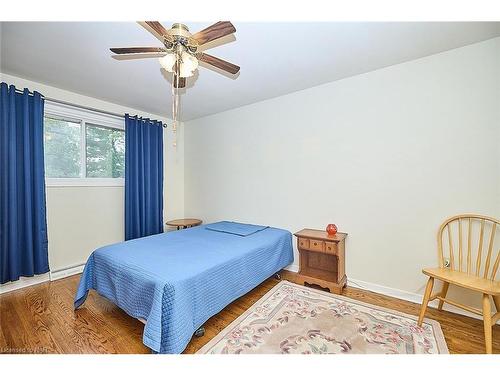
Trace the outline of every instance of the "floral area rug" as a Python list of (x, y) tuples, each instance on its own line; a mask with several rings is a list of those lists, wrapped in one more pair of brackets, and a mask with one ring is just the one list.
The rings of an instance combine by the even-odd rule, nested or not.
[(424, 321), (422, 328), (417, 326), (417, 317), (353, 300), (349, 298), (302, 286), (286, 281), (282, 281), (272, 289), (243, 314), (197, 352), (200, 353), (227, 354), (280, 354), (352, 353), (357, 354), (369, 353), (378, 354), (434, 354), (449, 353), (438, 321), (428, 319)]

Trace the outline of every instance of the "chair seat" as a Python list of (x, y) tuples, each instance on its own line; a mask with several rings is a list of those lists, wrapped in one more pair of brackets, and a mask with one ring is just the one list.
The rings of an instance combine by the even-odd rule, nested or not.
[(459, 286), (491, 295), (500, 295), (500, 281), (494, 281), (462, 272), (445, 268), (426, 268), (421, 271), (428, 276)]

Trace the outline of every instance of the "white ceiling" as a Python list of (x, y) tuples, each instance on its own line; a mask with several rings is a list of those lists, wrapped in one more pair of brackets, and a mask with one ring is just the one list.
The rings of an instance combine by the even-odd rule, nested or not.
[[(189, 120), (366, 72), (500, 36), (500, 23), (351, 23), (333, 22), (329, 23), (235, 23), (237, 40), (207, 51), (212, 54), (241, 66), (241, 71), (237, 79), (231, 79), (207, 69), (201, 68), (197, 77), (188, 82), (188, 87), (182, 97), (181, 120)], [(110, 57), (109, 47), (146, 46), (161, 46), (157, 40), (136, 23), (109, 22), (105, 23), (83, 22), (4, 23), (1, 32), (1, 71), (71, 91), (131, 107), (147, 112), (170, 117), (171, 99), (170, 84), (161, 73), (158, 61), (154, 59), (118, 61)], [(187, 23), (192, 33), (210, 24)], [(164, 25), (169, 26), (173, 21), (164, 21)]]

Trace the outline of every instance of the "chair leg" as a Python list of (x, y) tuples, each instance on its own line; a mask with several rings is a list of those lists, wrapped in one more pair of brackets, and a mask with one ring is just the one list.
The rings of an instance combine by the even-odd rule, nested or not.
[[(443, 282), (443, 283), (440, 295), (443, 298), (445, 298), (447, 294), (449, 286), (449, 282)], [(438, 310), (442, 310), (444, 302), (445, 301), (440, 300), (438, 306)]]
[(483, 308), (484, 331), (485, 336), (486, 354), (492, 354), (492, 335), (491, 312), (491, 307), (490, 296), (487, 294), (483, 294), (482, 302)]
[(429, 279), (427, 283), (424, 295), (418, 320), (418, 326), (422, 326), (423, 321), (427, 307), (433, 287), (434, 282), (434, 278), (433, 277), (429, 277)]
[(498, 294), (497, 296), (493, 296), (494, 303), (496, 308), (497, 312), (500, 312), (500, 297)]

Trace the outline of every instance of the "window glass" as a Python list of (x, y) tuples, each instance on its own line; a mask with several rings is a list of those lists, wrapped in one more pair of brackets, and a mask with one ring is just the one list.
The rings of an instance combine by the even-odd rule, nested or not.
[(46, 177), (53, 178), (75, 178), (80, 177), (81, 165), (81, 123), (60, 119), (45, 117), (44, 122), (44, 141), (45, 163), (45, 171)]
[(125, 146), (124, 131), (117, 129), (90, 124), (86, 124), (86, 177), (114, 178), (124, 178), (124, 152)]

